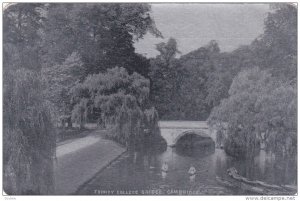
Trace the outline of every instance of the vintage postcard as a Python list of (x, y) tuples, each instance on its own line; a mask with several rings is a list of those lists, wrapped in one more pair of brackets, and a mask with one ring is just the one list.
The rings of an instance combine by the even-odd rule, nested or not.
[(95, 3), (3, 3), (3, 10), (3, 195), (91, 195), (95, 196), (112, 195), (180, 195), (184, 196), (199, 195), (238, 195), (283, 196), (287, 199), (294, 199), (298, 191), (297, 182), (297, 3), (291, 3)]

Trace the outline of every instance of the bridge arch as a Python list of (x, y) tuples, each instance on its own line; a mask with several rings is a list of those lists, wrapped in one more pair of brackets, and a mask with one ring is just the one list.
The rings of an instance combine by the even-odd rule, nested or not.
[(212, 129), (209, 128), (206, 121), (159, 121), (159, 127), (161, 132), (161, 136), (166, 140), (168, 146), (173, 147), (178, 140), (185, 135), (192, 133), (199, 135), (203, 137), (210, 137), (215, 143), (216, 137), (216, 132)]
[(174, 145), (172, 146), (176, 146), (177, 143), (179, 139), (183, 137), (184, 136), (192, 134), (197, 135), (204, 138), (209, 138), (213, 140), (213, 138), (209, 135), (203, 131), (195, 130), (186, 130), (186, 131), (179, 133), (178, 134), (173, 140), (172, 144)]

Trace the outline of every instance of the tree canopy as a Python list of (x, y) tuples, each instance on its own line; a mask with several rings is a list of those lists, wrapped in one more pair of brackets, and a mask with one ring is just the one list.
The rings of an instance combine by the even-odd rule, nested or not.
[(158, 126), (158, 119), (177, 120), (208, 120), (209, 125), (218, 129), (218, 140), (225, 142), (225, 150), (228, 154), (238, 157), (253, 156), (262, 144), (277, 156), (296, 157), (297, 138), (297, 8), (290, 4), (283, 3), (271, 5), (272, 10), (266, 17), (264, 24), (264, 33), (255, 39), (251, 44), (242, 46), (231, 52), (222, 52), (216, 40), (212, 40), (206, 45), (184, 55), (180, 51), (176, 39), (172, 38), (155, 46), (160, 55), (149, 59), (135, 52), (134, 43), (143, 38), (146, 33), (150, 33), (156, 37), (162, 37), (151, 15), (151, 5), (141, 3), (82, 3), (78, 4), (56, 3), (32, 3), (28, 4), (16, 3), (6, 8), (3, 13), (3, 102), (4, 169), (5, 191), (14, 194), (50, 194), (53, 190), (53, 159), (55, 155), (57, 122), (61, 116), (68, 117), (70, 127), (73, 121), (83, 128), (85, 123), (95, 121), (109, 131), (106, 136), (128, 147), (132, 145), (150, 145), (156, 140), (162, 142)]
[(249, 65), (244, 64), (243, 70), (234, 78), (228, 93), (228, 98), (223, 99), (220, 104), (214, 108), (210, 116), (209, 121), (212, 126), (223, 125), (225, 123), (227, 131), (227, 151), (232, 154), (238, 152), (234, 149), (242, 149), (244, 154), (251, 154), (257, 146), (257, 141), (266, 145), (267, 149), (280, 156), (296, 156), (297, 139), (296, 110), (297, 94), (295, 81), (296, 79), (296, 55), (297, 49), (294, 42), (297, 41), (296, 27), (296, 8), (288, 4), (280, 4), (274, 7), (275, 11), (270, 13), (267, 17), (265, 23), (265, 31), (263, 35), (252, 43), (248, 49), (248, 56), (244, 59)]
[[(96, 112), (104, 112), (100, 116), (116, 124), (123, 121), (130, 130), (118, 131), (118, 140), (123, 143), (127, 140), (120, 132), (128, 131), (125, 135), (137, 134), (138, 131), (130, 132), (136, 129), (141, 129), (139, 123), (143, 121), (145, 110), (150, 118), (153, 113), (153, 125), (157, 124), (158, 119), (154, 109), (144, 107), (149, 91), (149, 81), (143, 77), (148, 77), (149, 67), (149, 60), (141, 55), (135, 53), (133, 42), (142, 38), (148, 32), (160, 38), (161, 34), (157, 29), (153, 20), (150, 15), (151, 7), (147, 4), (116, 4), (112, 3), (102, 4), (77, 4), (33, 3), (27, 4), (17, 3), (8, 6), (3, 12), (3, 26), (4, 106), (5, 110), (4, 119), (4, 144), (5, 160), (4, 175), (6, 192), (13, 194), (51, 194), (53, 190), (53, 160), (55, 156), (56, 138), (56, 127), (60, 116), (73, 117), (74, 122), (86, 122), (88, 113), (93, 113), (96, 117), (100, 115)], [(109, 111), (115, 106), (123, 111), (122, 115), (117, 110), (108, 117)], [(128, 119), (125, 114), (138, 120)], [(77, 93), (80, 87), (84, 94)], [(126, 84), (123, 88), (119, 84)], [(123, 120), (111, 120), (114, 118)]]
[[(148, 101), (150, 88), (150, 81), (137, 73), (129, 75), (125, 68), (117, 68), (109, 69), (105, 73), (101, 73), (88, 76), (82, 83), (78, 83), (72, 90), (72, 101), (75, 105), (71, 115), (74, 121), (82, 125), (86, 121), (88, 113), (93, 113), (93, 116), (97, 118), (98, 122), (106, 128), (110, 130), (109, 137), (127, 146), (131, 143), (136, 143), (144, 138), (144, 129), (152, 129), (152, 134), (155, 138), (159, 136), (157, 124), (158, 118), (156, 111), (153, 107), (149, 107)], [(142, 146), (141, 142), (138, 146)]]
[(45, 36), (46, 48), (50, 46), (50, 52), (48, 49), (44, 59), (52, 66), (53, 62), (62, 63), (72, 52), (77, 51), (82, 58), (86, 75), (96, 73), (103, 72), (108, 68), (112, 68), (117, 66), (126, 68), (130, 73), (137, 72), (145, 76), (147, 75), (147, 60), (134, 52), (133, 41), (141, 39), (148, 31), (156, 36), (161, 36), (161, 33), (156, 29), (155, 24), (150, 15), (150, 5), (146, 4), (120, 4), (108, 3), (106, 4), (50, 4), (47, 10), (46, 32)]

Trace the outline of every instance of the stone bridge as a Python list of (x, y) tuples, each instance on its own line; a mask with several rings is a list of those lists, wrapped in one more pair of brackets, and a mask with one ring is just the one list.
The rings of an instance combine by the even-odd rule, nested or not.
[(207, 121), (161, 121), (160, 120), (159, 125), (161, 132), (162, 137), (166, 140), (168, 146), (175, 146), (178, 140), (185, 135), (193, 133), (194, 134), (204, 137), (209, 137), (215, 141), (216, 139), (216, 135), (214, 131), (210, 130), (206, 122)]

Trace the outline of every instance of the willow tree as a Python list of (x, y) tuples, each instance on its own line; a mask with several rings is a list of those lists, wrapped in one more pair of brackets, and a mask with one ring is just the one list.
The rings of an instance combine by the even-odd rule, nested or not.
[(242, 72), (234, 79), (229, 91), (229, 97), (221, 101), (221, 104), (213, 109), (208, 122), (213, 126), (224, 125), (227, 127), (227, 137), (225, 141), (225, 150), (230, 154), (236, 156), (253, 156), (256, 150), (261, 148), (259, 143), (264, 143), (267, 149), (280, 156), (295, 156), (297, 144), (296, 105), (296, 92), (295, 87), (279, 81), (271, 76), (271, 74), (258, 68), (254, 68)]
[(44, 25), (40, 31), (43, 41), (41, 46), (42, 52), (41, 60), (43, 61), (43, 74), (47, 84), (48, 97), (50, 101), (56, 109), (56, 113), (63, 117), (62, 120), (67, 120), (70, 127), (71, 125), (70, 118), (72, 110), (81, 112), (84, 116), (73, 116), (73, 119), (80, 123), (85, 121), (84, 113), (86, 113), (83, 108), (87, 103), (83, 102), (79, 105), (70, 104), (70, 89), (78, 82), (82, 82), (87, 76), (104, 72), (109, 68), (120, 66), (125, 67), (129, 74), (137, 72), (145, 77), (148, 77), (149, 65), (149, 60), (143, 56), (135, 53), (134, 42), (142, 38), (148, 31), (157, 37), (161, 36), (155, 25), (154, 21), (150, 14), (152, 7), (148, 4), (132, 3), (134, 4), (118, 3), (92, 4), (88, 3), (74, 4), (54, 4), (44, 4), (41, 12), (45, 18)]
[[(149, 108), (148, 105), (149, 89), (150, 81), (137, 73), (130, 74), (123, 68), (115, 67), (117, 68), (109, 69), (105, 73), (101, 73), (88, 76), (83, 82), (76, 85), (72, 90), (72, 99), (74, 106), (72, 113), (72, 117), (79, 125), (83, 125), (89, 113), (93, 113), (94, 117), (96, 115), (93, 111), (100, 111), (97, 118), (99, 123), (105, 126), (109, 131), (107, 136), (127, 146), (133, 143), (138, 143), (144, 138), (144, 129), (148, 129), (153, 130), (157, 124), (158, 119), (157, 114), (154, 108)], [(153, 133), (151, 134), (155, 135), (158, 133)]]
[(9, 77), (6, 78), (4, 84), (4, 91), (3, 108), (4, 112), (3, 131), (4, 159), (4, 189), (7, 194), (49, 194), (53, 193), (53, 159), (55, 152), (55, 134), (53, 130), (49, 109), (47, 104), (44, 100), (41, 82), (38, 74), (29, 70), (23, 69), (16, 70), (18, 71), (8, 73)]
[(42, 64), (40, 59), (41, 53), (42, 38), (39, 31), (43, 28), (44, 19), (40, 12), (43, 8), (43, 4), (13, 4), (4, 10), (3, 17), (3, 24), (4, 28), (3, 39), (3, 91), (3, 152), (3, 170), (4, 191), (9, 194), (52, 194), (54, 189), (53, 174), (53, 159), (55, 152), (55, 144), (56, 140), (53, 131), (52, 123), (48, 105), (44, 96), (40, 73)]
[[(225, 123), (228, 127), (227, 147), (225, 143), (228, 152), (235, 154), (243, 152), (244, 155), (252, 152), (255, 146), (255, 142), (259, 141), (265, 144), (267, 149), (270, 150), (278, 156), (296, 156), (297, 138), (296, 112), (297, 104), (296, 77), (297, 67), (297, 8), (291, 4), (284, 3), (270, 6), (274, 11), (269, 12), (265, 20), (264, 33), (251, 44), (242, 55), (244, 55), (244, 62), (240, 63), (241, 68), (248, 69), (241, 72), (234, 78), (228, 93), (228, 98), (223, 99), (220, 104), (214, 108), (210, 116), (210, 123), (214, 125)], [(259, 66), (259, 68), (253, 68), (253, 66)], [(233, 151), (237, 149), (241, 151)]]

